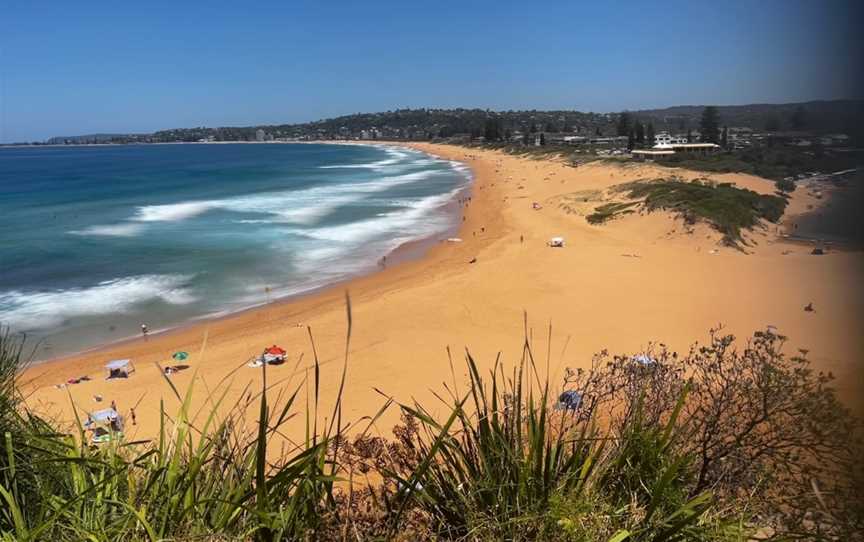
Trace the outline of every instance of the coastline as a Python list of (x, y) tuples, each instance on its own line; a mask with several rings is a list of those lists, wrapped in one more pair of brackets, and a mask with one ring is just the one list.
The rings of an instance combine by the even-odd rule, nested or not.
[(859, 168), (854, 177), (837, 181), (831, 180), (809, 181), (799, 186), (798, 190), (803, 191), (808, 201), (806, 209), (789, 217), (787, 227), (788, 241), (826, 249), (842, 251), (859, 251), (864, 249), (864, 231), (858, 219), (858, 210), (864, 202), (864, 173)]
[[(424, 212), (427, 218), (434, 216), (437, 224), (432, 228), (423, 223), (409, 231), (395, 231), (373, 250), (348, 260), (352, 263), (345, 272), (328, 273), (309, 281), (272, 283), (273, 290), (256, 296), (247, 296), (237, 303), (228, 298), (224, 303), (210, 303), (193, 313), (171, 318), (160, 318), (160, 313), (139, 315), (137, 322), (155, 322), (157, 326), (150, 326), (149, 335), (155, 337), (173, 333), (192, 325), (216, 321), (276, 303), (283, 303), (319, 293), (325, 289), (346, 284), (353, 279), (381, 271), (375, 260), (383, 258), (392, 265), (404, 260), (420, 258), (427, 249), (443, 238), (451, 237), (459, 226), (460, 212), (458, 200), (470, 193), (472, 178), (469, 167), (451, 160), (439, 160), (433, 155), (405, 146), (375, 141), (362, 142), (340, 141), (310, 141), (301, 143), (314, 146), (326, 145), (344, 148), (348, 147), (377, 149), (382, 155), (398, 148), (411, 151), (413, 156), (428, 163), (436, 162), (428, 168), (438, 169), (452, 180), (451, 186), (437, 197), (433, 208), (427, 208)], [(68, 344), (53, 345), (55, 336), (51, 335), (29, 341), (38, 347), (33, 364), (44, 364), (99, 352), (129, 344), (141, 338), (134, 316), (131, 323), (127, 321), (115, 328), (126, 333), (114, 333), (114, 326), (110, 326), (112, 333), (86, 331), (79, 333), (75, 340)], [(339, 267), (339, 262), (331, 259), (323, 264)], [(213, 143), (188, 143), (192, 145), (204, 145)], [(187, 143), (165, 143), (165, 145), (179, 145)], [(223, 142), (230, 145), (236, 142)], [(265, 144), (274, 142), (259, 142)]]
[[(848, 301), (864, 269), (864, 255), (858, 251), (814, 258), (767, 231), (756, 234), (759, 245), (750, 256), (731, 249), (716, 249), (717, 236), (705, 227), (687, 234), (666, 214), (624, 218), (599, 228), (560, 211), (561, 196), (665, 172), (653, 164), (624, 169), (604, 164), (589, 164), (574, 168), (552, 161), (536, 161), (492, 151), (416, 143), (410, 147), (468, 164), (473, 172), (472, 195), (459, 228), (460, 243), (434, 243), (421, 258), (395, 263), (381, 270), (297, 299), (287, 299), (168, 332), (42, 363), (22, 374), (31, 407), (71, 423), (70, 397), (80, 411), (98, 407), (92, 395), (115, 399), (123, 412), (134, 406), (139, 422), (130, 437), (152, 436), (160, 398), (170, 413), (175, 402), (155, 362), (166, 364), (175, 350), (189, 351), (191, 369), (170, 377), (180, 391), (197, 381), (191, 400), (202, 405), (214, 384), (229, 386), (227, 402), (239, 402), (247, 384), (260, 385), (260, 372), (244, 368), (247, 359), (275, 341), (289, 351), (288, 363), (269, 372), (280, 390), (299, 386), (312, 368), (313, 353), (305, 326), (310, 326), (320, 360), (322, 404), (328, 404), (338, 391), (345, 344), (345, 291), (352, 296), (353, 322), (344, 416), (352, 421), (378, 409), (390, 393), (399, 401), (435, 404), (430, 389), (452, 378), (446, 348), (454, 352), (455, 379), (463, 376), (458, 352), (469, 349), (483, 371), (492, 368), (499, 352), (506, 367), (515, 362), (523, 342), (523, 311), (527, 312), (536, 351), (551, 352), (550, 368), (554, 382), (564, 367), (589, 367), (593, 354), (607, 347), (613, 353), (636, 353), (656, 339), (681, 352), (697, 340), (705, 342), (709, 329), (719, 324), (742, 339), (771, 324), (790, 337), (789, 355), (797, 348), (809, 348), (816, 369), (834, 372), (842, 399), (860, 401), (863, 348), (853, 330), (864, 318), (864, 303)], [(105, 360), (131, 356), (139, 369), (129, 380), (106, 382), (100, 378)], [(772, 182), (750, 176), (728, 174), (714, 176), (767, 192), (774, 191)], [(95, 380), (57, 390), (53, 385), (87, 373)], [(569, 243), (564, 250), (548, 249), (545, 242), (553, 235), (564, 235)], [(383, 434), (399, 419), (393, 408), (377, 424)], [(552, 325), (553, 345), (545, 345), (546, 329)], [(814, 315), (801, 310), (810, 301), (818, 308)], [(542, 210), (531, 209), (533, 200), (542, 204)]]
[[(150, 328), (147, 338), (151, 339), (182, 332), (191, 326), (205, 325), (264, 308), (297, 301), (306, 297), (319, 294), (331, 288), (339, 288), (349, 285), (353, 280), (382, 272), (381, 266), (370, 263), (366, 268), (341, 278), (311, 288), (236, 308), (199, 315), (161, 328)], [(473, 181), (473, 173), (469, 173), (468, 178), (463, 186), (453, 191), (449, 201), (441, 206), (442, 214), (446, 214), (452, 225), (444, 232), (436, 232), (420, 233), (417, 237), (401, 243), (383, 255), (388, 267), (405, 262), (422, 258), (428, 250), (448, 238), (458, 234), (461, 213), (459, 199), (470, 194)], [(104, 341), (76, 350), (33, 360), (31, 366), (47, 364), (84, 356), (97, 355), (105, 351), (123, 347), (142, 339), (141, 335), (134, 333), (129, 335)], [(270, 144), (268, 143), (378, 147), (394, 147), (417, 151), (409, 145), (402, 145), (379, 141), (322, 141), (285, 142), (259, 141), (240, 142), (241, 143)], [(233, 144), (239, 142), (228, 141), (224, 142), (184, 142), (156, 143), (153, 145), (186, 145)], [(421, 150), (418, 152), (439, 160), (439, 156)], [(448, 162), (458, 162), (470, 172), (470, 168), (464, 162), (444, 160)], [(454, 170), (453, 175), (465, 175)], [(61, 147), (75, 145), (56, 145)], [(92, 144), (79, 146), (96, 146)]]
[[(404, 242), (386, 254), (387, 267), (374, 269), (304, 291), (275, 298), (268, 302), (264, 302), (219, 314), (203, 315), (165, 328), (149, 330), (147, 340), (164, 337), (184, 331), (193, 326), (206, 325), (270, 307), (276, 307), (289, 303), (294, 303), (307, 297), (322, 294), (331, 289), (344, 287), (358, 279), (384, 272), (399, 265), (423, 259), (432, 248), (447, 241), (436, 234)], [(138, 335), (129, 336), (105, 342), (77, 351), (66, 353), (42, 360), (35, 360), (30, 364), (30, 368), (55, 363), (61, 363), (65, 360), (82, 356), (97, 355), (101, 352), (123, 347), (145, 339)], [(470, 184), (465, 188), (470, 190)], [(454, 228), (458, 225), (454, 222)]]

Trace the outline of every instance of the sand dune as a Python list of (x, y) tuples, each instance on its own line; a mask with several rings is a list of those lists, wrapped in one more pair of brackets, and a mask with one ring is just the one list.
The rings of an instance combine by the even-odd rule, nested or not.
[[(258, 385), (259, 372), (239, 366), (274, 341), (289, 350), (289, 362), (268, 372), (277, 387), (298, 385), (313, 359), (305, 325), (311, 326), (322, 362), (322, 399), (327, 405), (338, 390), (346, 328), (344, 292), (351, 291), (354, 324), (345, 398), (347, 420), (373, 414), (384, 400), (375, 388), (402, 401), (420, 400), (432, 405), (431, 390), (452, 379), (445, 346), (455, 352), (458, 379), (462, 373), (461, 354), (467, 347), (482, 366), (490, 369), (498, 352), (505, 363), (517, 361), (523, 339), (523, 311), (527, 311), (535, 347), (545, 358), (547, 326), (552, 325), (551, 366), (557, 376), (565, 366), (587, 367), (593, 353), (605, 348), (613, 352), (635, 353), (655, 339), (681, 351), (719, 324), (742, 338), (771, 324), (790, 337), (789, 353), (805, 347), (819, 369), (835, 373), (841, 396), (861, 410), (864, 298), (860, 293), (864, 252), (840, 252), (811, 257), (808, 247), (781, 242), (778, 225), (753, 233), (748, 253), (718, 246), (719, 235), (703, 224), (689, 229), (667, 214), (631, 215), (600, 226), (590, 226), (580, 214), (585, 199), (623, 181), (670, 175), (670, 171), (650, 164), (611, 165), (599, 162), (574, 168), (554, 161), (536, 161), (495, 152), (419, 143), (416, 148), (470, 164), (476, 176), (472, 200), (465, 208), (460, 243), (438, 242), (423, 259), (406, 262), (301, 299), (278, 303), (222, 319), (32, 367), (24, 376), (32, 390), (29, 405), (70, 421), (69, 395), (83, 410), (99, 408), (92, 398), (97, 392), (126, 412), (137, 404), (136, 438), (155, 434), (160, 398), (171, 412), (177, 403), (153, 362), (166, 362), (171, 352), (182, 349), (191, 352), (191, 369), (170, 377), (181, 390), (196, 377), (212, 387), (228, 375), (229, 404), (236, 404), (246, 384)], [(104, 382), (100, 369), (106, 359), (133, 357), (139, 371), (127, 381)], [(708, 175), (764, 193), (774, 192), (773, 183), (748, 175)], [(802, 212), (812, 201), (800, 190), (793, 197), (788, 213)], [(59, 390), (53, 385), (80, 374), (94, 375), (94, 380)], [(399, 416), (393, 409), (377, 424), (384, 434)], [(545, 245), (551, 236), (564, 236), (567, 247), (555, 250)], [(193, 399), (201, 406), (208, 391), (199, 381)], [(675, 170), (688, 179), (702, 174)], [(802, 310), (812, 302), (816, 312)], [(198, 355), (206, 333), (204, 355)]]

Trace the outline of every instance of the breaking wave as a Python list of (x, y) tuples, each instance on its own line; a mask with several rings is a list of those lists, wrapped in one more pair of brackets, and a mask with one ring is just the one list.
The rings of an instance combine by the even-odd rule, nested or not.
[[(361, 200), (368, 194), (385, 191), (398, 186), (410, 184), (442, 174), (442, 170), (425, 170), (421, 171), (386, 177), (377, 180), (320, 186), (305, 189), (247, 195), (217, 200), (195, 201), (139, 207), (132, 220), (139, 222), (177, 222), (214, 210), (271, 215), (269, 222), (301, 224), (309, 224), (331, 213), (340, 207)], [(267, 221), (258, 219), (237, 220), (238, 223), (258, 223)]]
[(85, 228), (81, 230), (72, 230), (66, 233), (75, 235), (86, 236), (130, 237), (138, 236), (144, 229), (144, 225), (131, 223), (121, 223), (123, 224), (105, 225), (96, 225)]
[(188, 288), (192, 275), (142, 275), (104, 281), (88, 287), (40, 291), (13, 291), (0, 292), (0, 319), (19, 330), (26, 331), (52, 328), (61, 325), (67, 320), (78, 317), (132, 312), (135, 306), (148, 301), (160, 301), (174, 305), (184, 305), (197, 301)]

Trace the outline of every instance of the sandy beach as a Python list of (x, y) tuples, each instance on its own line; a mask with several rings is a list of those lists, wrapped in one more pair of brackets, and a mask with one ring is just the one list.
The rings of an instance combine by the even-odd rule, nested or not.
[[(179, 406), (155, 363), (169, 364), (171, 352), (188, 350), (190, 369), (170, 377), (180, 391), (194, 383), (193, 403), (204, 407), (209, 388), (227, 386), (226, 406), (240, 403), (246, 386), (260, 387), (260, 372), (244, 366), (247, 360), (275, 342), (288, 350), (288, 362), (267, 372), (274, 389), (294, 389), (309, 375), (313, 354), (306, 326), (310, 326), (321, 363), (321, 401), (329, 406), (339, 388), (346, 333), (345, 291), (351, 293), (353, 321), (343, 415), (350, 422), (376, 413), (387, 394), (402, 402), (437, 403), (432, 393), (452, 380), (446, 347), (454, 353), (457, 380), (463, 372), (462, 354), (467, 347), (482, 368), (491, 368), (499, 351), (506, 366), (518, 361), (523, 339), (523, 311), (527, 312), (536, 351), (551, 354), (552, 377), (557, 379), (566, 367), (588, 367), (594, 352), (635, 353), (657, 340), (680, 352), (696, 341), (707, 341), (708, 330), (719, 325), (742, 340), (771, 324), (789, 338), (787, 353), (807, 348), (816, 368), (834, 373), (841, 397), (860, 412), (864, 409), (864, 343), (859, 332), (864, 318), (864, 296), (860, 295), (864, 253), (855, 250), (812, 256), (807, 245), (785, 243), (780, 236), (784, 227), (772, 225), (748, 236), (752, 244), (743, 251), (718, 245), (720, 235), (703, 224), (690, 228), (666, 214), (630, 215), (601, 226), (590, 226), (581, 215), (588, 206), (585, 195), (625, 181), (669, 176), (672, 171), (650, 164), (619, 165), (600, 162), (574, 167), (560, 162), (531, 160), (492, 151), (419, 143), (412, 147), (470, 165), (475, 177), (471, 201), (462, 209), (461, 242), (436, 242), (424, 257), (392, 264), (383, 270), (296, 300), (278, 302), (220, 319), (190, 324), (179, 329), (33, 366), (22, 375), (31, 407), (71, 423), (71, 399), (81, 411), (99, 409), (115, 401), (124, 415), (134, 406), (138, 423), (127, 432), (130, 438), (150, 438), (157, 432), (160, 398), (170, 414)], [(746, 175), (673, 171), (686, 178), (705, 177), (734, 183), (762, 193), (774, 193), (774, 182)], [(137, 371), (127, 380), (104, 381), (103, 363), (114, 358), (133, 358)], [(819, 203), (801, 189), (792, 195), (787, 218)], [(383, 435), (398, 419), (398, 410), (390, 409), (376, 425)], [(54, 385), (86, 374), (93, 380), (59, 389)], [(554, 250), (545, 244), (553, 236), (565, 237), (566, 247)], [(552, 328), (552, 347), (545, 342), (550, 324)], [(296, 420), (297, 437), (303, 426), (301, 417)], [(810, 302), (816, 311), (802, 310)]]

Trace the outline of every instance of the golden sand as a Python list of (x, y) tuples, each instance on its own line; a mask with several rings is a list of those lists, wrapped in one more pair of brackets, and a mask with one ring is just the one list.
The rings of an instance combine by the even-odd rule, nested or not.
[[(25, 372), (31, 408), (71, 421), (70, 397), (82, 411), (102, 408), (113, 400), (124, 415), (135, 406), (137, 424), (128, 431), (133, 439), (155, 436), (160, 398), (171, 413), (178, 404), (155, 363), (168, 364), (172, 351), (189, 350), (191, 369), (169, 377), (181, 391), (196, 379), (192, 403), (203, 407), (209, 390), (227, 377), (227, 406), (239, 402), (246, 386), (260, 387), (260, 372), (243, 366), (249, 358), (275, 342), (290, 351), (287, 364), (267, 370), (275, 389), (293, 389), (306, 377), (313, 358), (306, 326), (311, 326), (321, 363), (321, 401), (330, 406), (340, 384), (346, 330), (345, 291), (351, 292), (354, 323), (342, 416), (349, 421), (374, 414), (385, 400), (376, 389), (403, 402), (437, 403), (431, 392), (452, 381), (446, 346), (454, 353), (457, 380), (464, 376), (462, 354), (467, 347), (483, 369), (491, 368), (499, 351), (505, 365), (518, 361), (523, 339), (523, 311), (527, 312), (535, 349), (545, 358), (549, 351), (555, 379), (565, 367), (587, 367), (594, 352), (636, 353), (655, 340), (682, 352), (719, 324), (742, 339), (770, 324), (789, 337), (788, 353), (806, 347), (817, 369), (834, 372), (841, 397), (861, 410), (864, 298), (860, 294), (864, 252), (838, 252), (819, 257), (810, 255), (809, 247), (781, 242), (781, 227), (772, 225), (749, 236), (752, 244), (745, 252), (719, 246), (719, 235), (703, 224), (690, 229), (667, 214), (630, 215), (601, 226), (591, 226), (581, 216), (608, 187), (625, 181), (670, 176), (670, 170), (649, 164), (616, 165), (597, 162), (575, 168), (560, 162), (518, 158), (498, 152), (420, 143), (415, 148), (469, 164), (476, 177), (471, 201), (463, 210), (462, 243), (439, 242), (423, 258), (403, 263), (299, 299), (275, 303), (253, 310), (34, 366)], [(129, 380), (105, 381), (102, 366), (108, 359), (132, 357), (138, 370)], [(774, 191), (773, 182), (747, 175), (726, 174), (707, 176), (769, 194)], [(814, 200), (801, 189), (793, 195), (787, 215), (803, 212)], [(54, 385), (87, 373), (93, 380), (58, 390)], [(399, 417), (393, 408), (377, 424), (383, 434)], [(552, 249), (545, 244), (553, 236), (565, 237), (566, 248)], [(704, 175), (677, 170), (673, 172), (687, 179)], [(301, 435), (300, 417), (291, 428)], [(551, 323), (552, 347), (545, 341)], [(810, 302), (815, 312), (802, 310)]]

